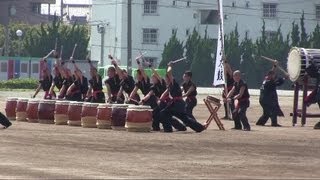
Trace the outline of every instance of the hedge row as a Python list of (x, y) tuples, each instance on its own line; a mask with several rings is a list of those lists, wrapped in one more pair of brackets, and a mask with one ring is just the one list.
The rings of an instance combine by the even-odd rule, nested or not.
[(23, 78), (20, 78), (16, 79), (4, 80), (0, 81), (0, 89), (35, 89), (37, 87), (38, 83), (39, 80), (35, 79)]

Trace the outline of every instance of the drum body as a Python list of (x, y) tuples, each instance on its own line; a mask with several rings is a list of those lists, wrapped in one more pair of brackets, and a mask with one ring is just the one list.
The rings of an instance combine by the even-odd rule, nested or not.
[(111, 123), (112, 107), (110, 104), (99, 104), (99, 106), (97, 108), (96, 122), (97, 128), (102, 129), (111, 129)]
[(128, 105), (120, 104), (115, 104), (113, 105), (112, 106), (111, 124), (111, 128), (115, 130), (125, 130), (126, 116)]
[(17, 102), (16, 113), (16, 120), (19, 121), (27, 121), (27, 113), (26, 111), (28, 103), (28, 99), (23, 98), (19, 98)]
[(54, 121), (56, 125), (67, 125), (68, 119), (68, 113), (69, 103), (71, 102), (67, 101), (57, 101), (55, 104), (55, 106)]
[(38, 113), (39, 123), (44, 124), (54, 124), (54, 118), (55, 104), (55, 100), (41, 100), (39, 103), (38, 109)]
[(15, 120), (16, 118), (16, 109), (18, 98), (10, 97), (9, 98), (8, 97), (6, 101), (6, 105), (5, 109), (6, 115), (9, 120)]
[(40, 100), (32, 99), (31, 98), (28, 102), (27, 109), (26, 108), (27, 116), (27, 121), (33, 123), (37, 123), (38, 121), (38, 107)]
[(320, 49), (307, 49), (295, 47), (290, 50), (290, 51), (288, 55), (287, 68), (290, 80), (294, 82), (298, 81), (298, 82), (302, 81), (303, 78), (306, 74), (306, 68), (312, 63), (313, 63), (318, 67), (320, 67)]
[(71, 126), (81, 126), (81, 114), (83, 102), (71, 102), (69, 103), (68, 112), (68, 125)]
[(150, 106), (129, 106), (127, 110), (126, 123), (125, 128), (126, 126), (127, 131), (132, 132), (149, 132), (151, 131), (152, 121), (152, 110)]
[(81, 120), (81, 126), (85, 128), (95, 128), (97, 127), (96, 122), (97, 108), (99, 104), (95, 103), (85, 103), (82, 105)]

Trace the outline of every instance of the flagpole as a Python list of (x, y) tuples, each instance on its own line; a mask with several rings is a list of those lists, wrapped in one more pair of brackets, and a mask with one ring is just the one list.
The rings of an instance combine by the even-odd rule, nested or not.
[[(222, 18), (223, 3), (219, 1), (222, 1), (223, 0), (217, 0), (218, 4), (219, 20), (220, 20), (219, 25), (220, 36), (221, 42), (221, 51), (223, 63), (224, 73), (224, 88), (225, 96), (226, 98), (228, 94), (227, 75), (226, 67), (225, 63), (226, 63), (224, 58), (226, 58), (225, 56), (224, 45), (224, 41), (223, 27)], [(230, 106), (228, 102), (226, 102), (227, 115), (229, 118), (231, 117), (230, 112)]]

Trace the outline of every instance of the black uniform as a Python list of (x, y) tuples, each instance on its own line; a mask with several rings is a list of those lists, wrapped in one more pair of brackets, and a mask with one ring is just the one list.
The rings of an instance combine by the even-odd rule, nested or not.
[(246, 130), (251, 130), (250, 125), (246, 116), (246, 111), (250, 104), (249, 98), (250, 98), (247, 85), (243, 80), (241, 80), (237, 83), (238, 82), (234, 82), (234, 89), (235, 87), (234, 95), (236, 95), (240, 93), (240, 89), (243, 87), (245, 87), (244, 93), (240, 99), (238, 99), (238, 104), (235, 108), (234, 112), (233, 113), (233, 117), (235, 125), (235, 129), (242, 129), (242, 125), (245, 131)]
[(277, 116), (284, 116), (284, 115), (279, 105), (278, 100), (278, 96), (276, 91), (276, 87), (282, 85), (284, 82), (284, 78), (279, 78), (275, 80), (271, 80), (270, 78), (266, 77), (260, 89), (260, 95), (259, 102), (263, 109), (263, 115), (261, 116), (256, 124), (259, 125), (265, 125), (265, 124), (270, 117), (271, 119), (271, 125), (274, 126), (278, 125), (277, 120)]
[[(129, 97), (130, 95), (133, 90), (135, 86), (135, 82), (132, 76), (128, 75), (127, 77), (123, 79), (120, 83), (120, 85), (122, 88), (124, 92), (128, 94)], [(140, 100), (140, 98), (138, 94), (136, 94), (134, 98), (135, 100), (139, 102)], [(137, 104), (136, 102), (130, 101), (128, 102), (132, 104)], [(118, 101), (120, 100), (116, 101), (119, 103), (123, 103), (125, 101)]]
[[(230, 92), (233, 86), (234, 82), (233, 77), (228, 74), (226, 74), (227, 84), (227, 88), (228, 92)], [(231, 101), (229, 104), (230, 111), (233, 112), (235, 107), (234, 106), (234, 101), (232, 98)], [(225, 118), (231, 118), (227, 116), (229, 116), (229, 113), (227, 111), (227, 103), (224, 103), (225, 114)], [(226, 96), (225, 90), (223, 90), (223, 92), (222, 97), (225, 98)]]
[(102, 79), (100, 75), (97, 75), (97, 79), (96, 77), (90, 79), (89, 82), (91, 87), (93, 91), (93, 94), (91, 98), (90, 99), (91, 102), (98, 103), (105, 103), (105, 95), (102, 90), (103, 90), (102, 81)]
[(188, 126), (192, 129), (197, 132), (200, 132), (204, 130), (204, 126), (199, 123), (193, 118), (186, 113), (185, 107), (185, 103), (182, 98), (182, 91), (178, 83), (174, 80), (173, 79), (173, 83), (168, 85), (168, 89), (172, 98), (171, 102), (168, 103), (167, 107), (162, 110), (161, 109), (160, 116), (161, 120), (165, 132), (172, 132), (172, 125), (176, 128), (181, 125), (177, 124), (174, 124), (179, 121), (173, 121), (172, 115), (180, 119), (184, 124)]
[[(71, 86), (74, 81), (75, 78), (72, 76), (71, 76), (67, 78), (63, 78), (63, 86), (65, 86), (66, 90), (67, 91), (70, 86)], [(61, 94), (60, 93), (59, 98), (65, 98), (63, 97), (69, 98), (65, 96), (67, 95), (65, 94)]]
[(111, 94), (111, 100), (112, 102), (116, 102), (117, 100), (117, 96), (120, 89), (120, 82), (121, 82), (119, 77), (120, 76), (116, 74), (114, 77), (110, 78), (108, 78), (105, 82), (105, 84), (108, 84), (110, 88)]
[(51, 88), (52, 81), (52, 77), (50, 74), (50, 76), (43, 79), (38, 82), (40, 83), (43, 90), (44, 92), (45, 90), (45, 94), (44, 99), (50, 99), (52, 98), (50, 94), (49, 93), (50, 88)]
[(62, 87), (63, 83), (63, 79), (61, 75), (57, 75), (59, 76), (55, 76), (53, 80), (55, 84), (55, 85), (58, 89), (59, 91)]
[(191, 88), (189, 87), (193, 87), (196, 89), (190, 93), (187, 97), (185, 101), (186, 101), (186, 113), (193, 117), (194, 119), (193, 113), (192, 113), (194, 108), (197, 104), (197, 97), (196, 99), (197, 94), (196, 85), (191, 81), (187, 82), (184, 82), (182, 85), (184, 93), (188, 93), (186, 92)]
[(12, 125), (12, 124), (6, 116), (0, 112), (0, 124), (2, 125), (6, 128), (7, 128)]
[(82, 79), (82, 83), (80, 79), (75, 80), (74, 83), (75, 86), (70, 95), (67, 95), (66, 98), (67, 100), (76, 101), (83, 101), (84, 99), (83, 97), (85, 96), (88, 90), (88, 82), (87, 78), (83, 76)]

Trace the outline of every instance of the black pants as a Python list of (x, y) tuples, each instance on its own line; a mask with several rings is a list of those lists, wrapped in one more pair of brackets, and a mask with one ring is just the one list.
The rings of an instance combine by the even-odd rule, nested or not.
[(234, 128), (237, 129), (242, 129), (242, 125), (245, 130), (250, 130), (251, 128), (246, 115), (247, 108), (249, 107), (249, 101), (247, 102), (240, 102), (239, 108), (234, 110), (233, 114), (233, 118), (235, 126)]
[(265, 125), (269, 118), (271, 119), (271, 123), (272, 125), (276, 125), (278, 124), (277, 119), (278, 114), (275, 108), (271, 106), (260, 102), (260, 106), (261, 105), (263, 109), (263, 113), (261, 117), (259, 119), (256, 124), (259, 125)]
[(194, 118), (193, 114), (193, 110), (194, 108), (197, 104), (197, 99), (194, 97), (190, 98), (187, 98), (186, 101), (186, 113), (189, 115), (193, 118)]
[(179, 100), (172, 103), (162, 110), (161, 109), (160, 116), (161, 120), (165, 132), (172, 132), (172, 126), (179, 128), (180, 128), (181, 123), (178, 121), (173, 119), (172, 117), (174, 116), (181, 120), (185, 125), (190, 127), (193, 130), (197, 132), (200, 132), (204, 130), (204, 126), (197, 122), (196, 120), (186, 113), (185, 108), (185, 103), (183, 100)]
[(5, 115), (0, 112), (0, 124), (6, 127), (8, 127), (12, 125), (12, 124)]

